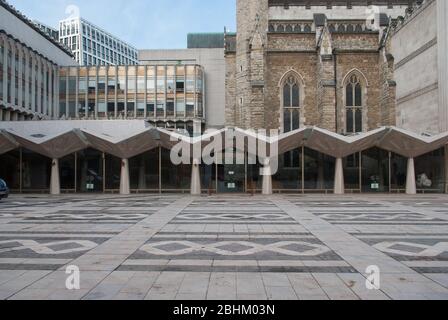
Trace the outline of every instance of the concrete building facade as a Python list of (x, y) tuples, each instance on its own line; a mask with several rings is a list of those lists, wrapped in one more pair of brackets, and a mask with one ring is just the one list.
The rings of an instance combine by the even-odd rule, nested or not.
[(0, 8), (0, 121), (12, 121), (38, 119), (55, 119), (59, 100), (58, 87), (59, 65), (75, 65), (76, 63), (73, 59), (70, 52), (58, 42), (43, 32), (24, 16), (4, 1), (0, 1)]
[(93, 120), (144, 119), (157, 127), (186, 130), (192, 135), (195, 124), (200, 132), (205, 121), (204, 98), (205, 85), (203, 67), (196, 64), (186, 62), (181, 64), (156, 64), (132, 66), (59, 67), (59, 100), (58, 117), (63, 120), (89, 119)]
[(420, 133), (432, 134), (448, 131), (448, 14), (448, 6), (446, 1), (427, 0), (409, 10), (404, 18), (398, 22), (391, 35), (391, 53), (395, 58), (395, 78), (397, 85), (397, 125)]
[[(139, 63), (143, 65), (149, 65), (160, 64), (164, 65), (169, 64), (173, 65), (182, 64), (195, 64), (199, 65), (203, 68), (205, 93), (204, 97), (205, 113), (205, 120), (206, 128), (223, 128), (225, 125), (225, 71), (224, 48), (224, 42), (222, 42), (220, 47), (205, 47), (206, 45), (198, 43), (194, 46), (190, 43), (189, 48), (176, 50), (143, 50), (139, 51)], [(217, 36), (223, 38), (223, 34)], [(214, 42), (219, 44), (219, 41)]]

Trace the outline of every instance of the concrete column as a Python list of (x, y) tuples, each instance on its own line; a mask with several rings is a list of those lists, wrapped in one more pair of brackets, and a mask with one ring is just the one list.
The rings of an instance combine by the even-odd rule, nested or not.
[(130, 193), (130, 186), (129, 167), (129, 160), (127, 159), (122, 159), (121, 171), (120, 186), (120, 194), (123, 195), (129, 195)]
[(262, 194), (265, 195), (271, 195), (273, 194), (272, 175), (271, 165), (270, 164), (270, 160), (266, 159), (263, 164), (263, 168), (261, 169), (262, 181)]
[(409, 158), (408, 161), (407, 170), (406, 189), (406, 194), (410, 195), (414, 195), (417, 194), (416, 181), (415, 169), (414, 158)]
[(201, 195), (202, 192), (201, 185), (200, 173), (199, 160), (195, 159), (194, 158), (192, 167), (191, 184), (191, 195)]
[(53, 159), (52, 164), (51, 173), (50, 190), (50, 194), (53, 195), (60, 195), (60, 183), (59, 164), (59, 160), (57, 159)]
[(334, 192), (334, 194), (338, 195), (342, 195), (345, 194), (345, 183), (344, 178), (343, 159), (341, 158), (337, 158), (336, 160), (335, 171)]

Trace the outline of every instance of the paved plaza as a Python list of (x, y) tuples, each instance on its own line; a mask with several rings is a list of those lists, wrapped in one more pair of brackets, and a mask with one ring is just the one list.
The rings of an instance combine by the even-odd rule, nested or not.
[[(173, 195), (69, 195), (54, 197), (39, 195), (14, 196), (0, 203), (0, 299), (157, 299), (201, 299), (218, 300), (241, 299), (260, 300), (357, 299), (448, 299), (448, 195), (395, 196), (381, 195), (348, 195), (344, 196), (316, 195), (280, 195), (268, 196), (224, 195), (197, 197)], [(66, 268), (69, 264), (80, 268), (81, 290), (66, 290)], [(366, 285), (366, 268), (378, 265), (380, 272), (380, 290), (367, 290)]]

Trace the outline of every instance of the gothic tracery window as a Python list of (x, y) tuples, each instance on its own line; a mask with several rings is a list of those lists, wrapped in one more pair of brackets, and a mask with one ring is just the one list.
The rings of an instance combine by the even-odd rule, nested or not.
[(283, 86), (283, 128), (285, 133), (296, 130), (300, 128), (300, 90), (299, 85), (297, 79), (293, 76), (289, 76)]
[(347, 134), (359, 133), (363, 131), (363, 98), (362, 85), (358, 76), (356, 75), (350, 76), (347, 84), (346, 85), (346, 130)]

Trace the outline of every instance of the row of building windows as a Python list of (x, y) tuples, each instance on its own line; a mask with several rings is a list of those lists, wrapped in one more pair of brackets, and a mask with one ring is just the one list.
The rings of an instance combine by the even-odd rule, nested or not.
[(119, 53), (103, 46), (87, 38), (83, 37), (82, 46), (83, 58), (82, 62), (78, 60), (82, 57), (79, 53), (80, 49), (80, 44), (77, 40), (77, 35), (72, 37), (68, 37), (61, 39), (62, 43), (73, 51), (75, 55), (75, 59), (83, 65), (109, 64), (124, 65), (133, 65), (137, 64), (136, 58), (131, 58), (125, 55)]
[(204, 113), (203, 95), (204, 91), (203, 70), (199, 65), (185, 65), (183, 66), (143, 66), (73, 67), (60, 69), (59, 98), (59, 117), (64, 118), (157, 118), (167, 119), (204, 118)]
[[(363, 132), (363, 121), (365, 109), (363, 98), (363, 86), (359, 74), (353, 73), (347, 77), (346, 83), (344, 85), (345, 89), (344, 108), (346, 124), (345, 131), (346, 134), (354, 134)], [(301, 113), (302, 109), (301, 100), (301, 89), (299, 77), (295, 75), (288, 75), (283, 83), (282, 108), (283, 106), (283, 132), (289, 132), (299, 129), (301, 125)]]
[[(62, 21), (60, 24), (60, 35), (61, 39), (74, 38), (81, 35), (85, 39), (90, 39), (94, 42), (96, 42), (101, 45), (110, 48), (110, 49), (135, 60), (137, 59), (137, 51), (119, 40), (115, 39), (108, 35), (103, 31), (95, 28), (82, 20), (72, 20), (70, 21)], [(82, 35), (80, 31), (79, 22), (82, 26)], [(71, 43), (75, 43), (76, 39)]]
[(53, 107), (56, 103), (55, 99), (55, 86), (57, 76), (55, 67), (47, 61), (35, 56), (25, 48), (23, 47), (10, 44), (6, 38), (0, 38), (0, 100), (2, 100), (4, 105), (8, 104), (12, 107), (20, 107), (49, 117), (53, 116)]

